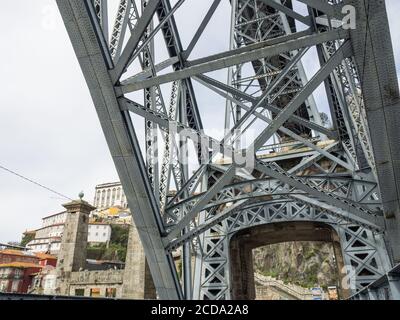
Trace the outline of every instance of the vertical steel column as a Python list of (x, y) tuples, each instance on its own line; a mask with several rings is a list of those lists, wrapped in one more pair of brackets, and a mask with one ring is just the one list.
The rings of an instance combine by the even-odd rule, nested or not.
[(400, 150), (398, 142), (400, 141), (400, 97), (398, 80), (395, 65), (385, 2), (376, 0), (367, 0), (363, 1), (351, 0), (347, 2), (354, 6), (357, 12), (356, 29), (351, 30), (351, 39), (365, 103), (365, 110), (376, 166), (377, 175), (386, 219), (387, 233), (391, 249), (395, 263), (400, 261)]
[[(192, 300), (192, 284), (191, 261), (191, 242), (187, 242), (183, 244), (182, 253), (183, 277), (184, 292), (186, 300)], [(189, 149), (188, 142), (188, 138), (184, 136), (180, 135), (179, 140), (180, 149), (179, 156), (179, 161), (182, 171), (183, 176), (186, 177), (188, 176), (188, 162), (189, 160), (188, 155)], [(179, 113), (179, 121), (183, 124), (187, 126), (188, 122), (186, 110), (187, 103), (186, 99), (189, 97), (185, 94), (180, 94), (180, 98), (178, 107)], [(186, 83), (182, 82), (180, 89), (182, 93), (188, 92), (187, 91)], [(182, 235), (188, 232), (191, 228), (187, 227), (182, 231)], [(188, 194), (189, 193), (185, 192), (184, 194), (187, 198)]]
[[(159, 176), (158, 153), (158, 148), (157, 125), (151, 121), (145, 119), (146, 153), (146, 161), (149, 178), (156, 198), (158, 202), (160, 198), (159, 191)], [(144, 95), (145, 107), (151, 110), (157, 110), (157, 104), (156, 87), (152, 87), (144, 89)], [(152, 39), (147, 47), (143, 52), (143, 69), (151, 69), (155, 53), (154, 40)], [(144, 36), (144, 40), (150, 35), (154, 28), (154, 22), (151, 21)], [(148, 0), (142, 0), (141, 6), (143, 12), (147, 5)]]
[(58, 0), (57, 3), (91, 94), (108, 146), (126, 195), (130, 209), (134, 213), (133, 217), (143, 245), (157, 292), (161, 299), (176, 299), (183, 298), (173, 259), (171, 254), (166, 253), (161, 236), (165, 231), (154, 195), (151, 188), (137, 138), (128, 111), (122, 109), (121, 96), (114, 84), (111, 73), (114, 66), (107, 43), (104, 38), (99, 21), (91, 1), (87, 0)]

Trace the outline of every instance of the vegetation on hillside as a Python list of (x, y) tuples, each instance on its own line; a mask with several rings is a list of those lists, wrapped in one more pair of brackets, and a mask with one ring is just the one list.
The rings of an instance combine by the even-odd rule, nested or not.
[(18, 245), (22, 246), (20, 247), (25, 247), (27, 244), (28, 243), (35, 238), (35, 233), (25, 233), (22, 238), (21, 242)]
[(287, 284), (289, 283), (301, 286), (305, 288), (310, 288), (318, 285), (326, 290), (326, 286), (337, 285), (338, 279), (338, 274), (335, 263), (333, 249), (332, 245), (328, 243), (306, 242), (287, 242), (258, 248), (253, 251), (254, 263), (254, 267), (255, 271), (282, 281)]
[(87, 258), (90, 259), (100, 260), (115, 261), (120, 261), (125, 262), (126, 255), (127, 251), (128, 238), (129, 234), (129, 225), (111, 225), (112, 230), (110, 242), (106, 245), (105, 243), (88, 245), (87, 252)]

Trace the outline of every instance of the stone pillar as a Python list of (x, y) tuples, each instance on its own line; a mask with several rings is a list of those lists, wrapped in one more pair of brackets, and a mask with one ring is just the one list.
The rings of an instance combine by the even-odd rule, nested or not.
[(156, 299), (156, 292), (149, 268), (145, 257), (144, 250), (141, 243), (137, 229), (135, 225), (131, 225), (129, 231), (129, 235), (123, 280), (122, 293), (122, 298), (129, 299)]
[(85, 268), (86, 261), (88, 230), (89, 216), (90, 212), (96, 208), (91, 205), (82, 199), (76, 200), (63, 205), (67, 211), (67, 215), (60, 248), (56, 270), (57, 270), (57, 278), (59, 285), (59, 294), (64, 295), (69, 295), (69, 280), (72, 272)]
[(256, 291), (254, 277), (252, 247), (247, 244), (248, 237), (246, 234), (243, 236), (235, 237), (230, 244), (230, 260), (231, 282), (231, 298), (234, 300), (252, 300), (256, 299)]

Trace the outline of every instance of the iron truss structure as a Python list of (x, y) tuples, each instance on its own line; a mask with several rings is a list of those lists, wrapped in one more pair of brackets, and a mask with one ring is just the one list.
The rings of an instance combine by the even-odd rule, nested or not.
[[(400, 260), (399, 211), (400, 181), (398, 140), (400, 141), (399, 91), (384, 1), (373, 0), (210, 0), (201, 2), (208, 9), (187, 45), (183, 46), (175, 17), (183, 5), (194, 0), (118, 0), (114, 23), (110, 23), (110, 0), (56, 0), (90, 91), (109, 148), (137, 226), (159, 297), (163, 299), (231, 299), (233, 282), (231, 278), (230, 241), (239, 231), (267, 224), (302, 222), (319, 222), (332, 227), (339, 237), (344, 263), (354, 269), (355, 293), (382, 277)], [(229, 48), (225, 51), (198, 58), (190, 58), (222, 1), (227, 2), (231, 11)], [(210, 137), (202, 124), (205, 116), (197, 92), (199, 87), (223, 98), (225, 114), (220, 126), (224, 133), (222, 139)], [(312, 95), (320, 86), (325, 91), (332, 126), (321, 121), (321, 108)], [(320, 68), (309, 78), (302, 63), (307, 55), (313, 55)], [(172, 252), (181, 251), (183, 277), (179, 278)], [(252, 131), (257, 133), (250, 141), (244, 142), (245, 135)], [(349, 15), (356, 18), (356, 28), (348, 24)], [(138, 131), (140, 118), (144, 123), (144, 133)], [(235, 160), (245, 155), (245, 165)], [(188, 165), (193, 158), (198, 163)], [(220, 74), (227, 76), (222, 82)]]

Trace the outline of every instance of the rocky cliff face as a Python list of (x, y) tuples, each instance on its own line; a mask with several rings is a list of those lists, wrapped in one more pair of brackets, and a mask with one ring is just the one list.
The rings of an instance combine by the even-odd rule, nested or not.
[(282, 280), (286, 283), (292, 283), (307, 288), (318, 286), (325, 288), (331, 285), (336, 285), (338, 280), (333, 248), (331, 244), (327, 243), (311, 242), (287, 242), (258, 248), (253, 250), (254, 270), (262, 274), (273, 277), (277, 279)]

